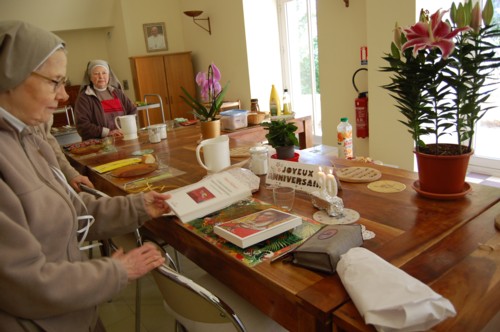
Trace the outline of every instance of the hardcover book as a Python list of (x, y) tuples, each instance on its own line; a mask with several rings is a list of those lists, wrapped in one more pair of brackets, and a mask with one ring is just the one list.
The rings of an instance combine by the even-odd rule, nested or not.
[(240, 247), (245, 248), (254, 244), (268, 239), (298, 226), (302, 224), (302, 218), (298, 216), (278, 210), (270, 208), (252, 214), (219, 224), (214, 226), (214, 233)]
[(222, 172), (213, 175), (193, 184), (167, 192), (172, 196), (166, 202), (183, 223), (202, 217), (224, 208), (238, 201), (251, 197), (251, 192), (250, 188), (228, 172)]

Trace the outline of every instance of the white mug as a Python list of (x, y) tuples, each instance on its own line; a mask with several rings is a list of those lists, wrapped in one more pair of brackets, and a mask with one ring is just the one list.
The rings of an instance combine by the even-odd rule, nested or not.
[(122, 116), (119, 116), (115, 118), (115, 123), (116, 127), (120, 129), (124, 135), (124, 140), (129, 140), (138, 138), (137, 132), (136, 115), (126, 115)]
[[(196, 149), (196, 156), (199, 164), (209, 172), (207, 173), (215, 173), (230, 166), (231, 162), (230, 159), (229, 138), (225, 135), (221, 135), (221, 136), (214, 138), (204, 140), (200, 142)], [(200, 157), (200, 150), (203, 149), (203, 155), (204, 163)]]

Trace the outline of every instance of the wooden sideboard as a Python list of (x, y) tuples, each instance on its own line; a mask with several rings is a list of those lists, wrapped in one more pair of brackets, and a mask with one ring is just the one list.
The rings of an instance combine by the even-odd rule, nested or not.
[[(191, 56), (191, 52), (182, 52), (178, 53), (131, 57), (130, 61), (135, 91), (135, 96), (137, 101), (144, 101), (145, 95), (160, 95), (162, 99), (164, 115), (166, 120), (177, 118), (193, 118), (190, 113), (191, 109), (180, 97), (183, 93), (181, 87), (185, 88), (189, 92), (191, 96), (196, 96), (195, 79)], [(149, 114), (151, 124), (163, 122), (160, 112), (154, 112), (152, 109)], [(155, 99), (150, 101), (157, 102)]]

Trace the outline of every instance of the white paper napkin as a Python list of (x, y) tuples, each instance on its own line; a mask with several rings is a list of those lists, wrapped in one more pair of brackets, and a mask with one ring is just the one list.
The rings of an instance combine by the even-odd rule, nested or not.
[(365, 323), (374, 325), (377, 331), (418, 331), (427, 330), (445, 319), (457, 315), (451, 302), (435, 292), (428, 286), (389, 263), (365, 248), (356, 247), (351, 249), (342, 256), (337, 266), (337, 271), (346, 289), (358, 310), (365, 319)]

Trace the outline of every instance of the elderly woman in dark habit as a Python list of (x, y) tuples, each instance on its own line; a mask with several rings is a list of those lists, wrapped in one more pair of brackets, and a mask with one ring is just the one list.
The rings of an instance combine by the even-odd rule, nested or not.
[(103, 60), (91, 60), (88, 64), (85, 72), (79, 95), (76, 101), (75, 106), (76, 127), (79, 134), (83, 140), (105, 137), (109, 135), (120, 137), (123, 135), (116, 125), (114, 119), (118, 116), (136, 114), (137, 108), (124, 93), (119, 81), (107, 62)]

